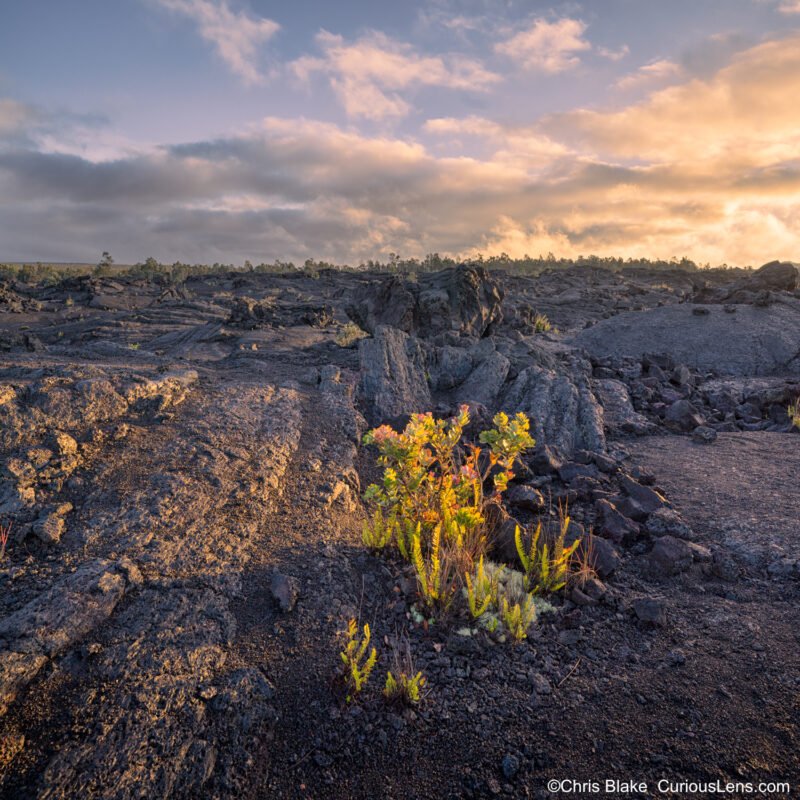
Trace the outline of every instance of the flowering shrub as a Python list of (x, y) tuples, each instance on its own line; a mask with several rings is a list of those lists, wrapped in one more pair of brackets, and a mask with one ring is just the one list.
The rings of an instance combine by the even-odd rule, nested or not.
[(793, 424), (800, 429), (800, 398), (798, 398), (795, 403), (788, 406), (787, 412)]
[[(391, 523), (398, 548), (407, 558), (411, 553), (409, 543), (415, 532), (430, 547), (434, 529), (440, 525), (446, 541), (457, 540), (475, 556), (481, 548), (486, 505), (497, 501), (513, 476), (512, 466), (519, 453), (535, 444), (528, 432), (530, 423), (523, 413), (510, 420), (503, 412), (494, 417), (495, 428), (480, 434), (480, 442), (489, 446), (486, 457), (482, 459), (482, 448), (472, 445), (457, 447), (463, 431), (469, 420), (467, 406), (462, 406), (459, 415), (449, 420), (434, 420), (430, 413), (415, 415), (401, 434), (385, 425), (368, 432), (363, 443), (376, 445), (380, 452), (379, 462), (384, 468), (382, 486), (371, 484), (365, 494), (365, 499), (375, 501), (387, 514), (387, 525)], [(483, 485), (493, 470), (492, 492), (485, 494)]]
[[(495, 416), (493, 429), (481, 433), (479, 439), (487, 450), (475, 445), (458, 446), (469, 419), (467, 406), (461, 406), (459, 415), (449, 420), (435, 420), (430, 413), (414, 415), (402, 434), (385, 425), (366, 433), (363, 443), (376, 445), (380, 452), (379, 463), (384, 469), (382, 485), (371, 484), (364, 495), (379, 505), (371, 526), (365, 524), (363, 538), (368, 547), (379, 550), (393, 540), (401, 555), (413, 563), (421, 596), (427, 606), (438, 612), (446, 612), (486, 548), (485, 515), (488, 504), (498, 502), (513, 475), (512, 467), (520, 453), (535, 444), (529, 433), (529, 419), (521, 413), (512, 419), (502, 412)], [(491, 489), (487, 494), (484, 487), (491, 476)]]

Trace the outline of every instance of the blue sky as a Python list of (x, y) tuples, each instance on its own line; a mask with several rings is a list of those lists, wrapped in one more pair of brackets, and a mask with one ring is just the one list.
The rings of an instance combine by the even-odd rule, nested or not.
[(231, 262), (317, 258), (353, 263), (393, 252), (412, 257), (435, 251), (466, 257), (475, 253), (632, 255), (747, 264), (800, 256), (800, 110), (800, 14), (800, 0), (718, 0), (710, 2), (622, 0), (553, 4), (491, 0), (406, 2), (273, 3), (256, 0), (127, 0), (68, 3), (41, 1), (9, 5), (0, 28), (0, 260), (94, 261), (106, 249), (128, 264), (152, 255), (163, 261)]

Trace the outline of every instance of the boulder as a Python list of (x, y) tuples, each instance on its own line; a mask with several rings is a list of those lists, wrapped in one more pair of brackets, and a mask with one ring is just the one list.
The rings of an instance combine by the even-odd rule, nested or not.
[(430, 387), (432, 391), (448, 391), (463, 383), (475, 367), (475, 360), (467, 348), (445, 345), (440, 347), (430, 347), (426, 352), (426, 363), (427, 371), (430, 376)]
[(714, 442), (717, 438), (717, 432), (716, 430), (705, 425), (701, 425), (692, 430), (692, 437), (693, 441), (703, 444), (709, 444)]
[(502, 321), (501, 303), (505, 295), (502, 287), (484, 268), (465, 265), (432, 273), (419, 275), (416, 282), (407, 281), (397, 276), (364, 284), (353, 292), (345, 308), (349, 317), (368, 333), (375, 333), (379, 327), (388, 325), (425, 339), (433, 338), (439, 334), (452, 332), (480, 338)]
[(59, 514), (52, 513), (36, 520), (33, 524), (33, 533), (45, 544), (51, 545), (59, 542), (64, 530), (65, 524), (63, 519)]
[(543, 475), (548, 475), (557, 472), (565, 463), (564, 459), (557, 447), (544, 444), (537, 444), (533, 456), (531, 460), (531, 464), (536, 473)]
[(42, 351), (47, 348), (38, 337), (29, 331), (0, 330), (0, 351), (8, 351), (21, 350), (31, 352)]
[(776, 260), (765, 264), (751, 276), (745, 279), (752, 290), (759, 290), (792, 291), (798, 288), (798, 280), (800, 276), (798, 272), (797, 265), (791, 262), (781, 262)]
[(576, 449), (604, 452), (606, 447), (603, 425), (603, 411), (592, 393), (587, 377), (535, 366), (530, 366), (519, 373), (502, 400), (501, 408), (510, 414), (524, 412), (531, 420), (531, 433), (538, 444), (554, 445), (568, 455)]
[(688, 543), (682, 539), (667, 535), (659, 538), (655, 542), (649, 558), (650, 567), (654, 574), (670, 576), (675, 575), (687, 569), (691, 566), (693, 559), (692, 551)]
[(48, 425), (63, 430), (74, 430), (96, 422), (103, 422), (117, 418), (128, 409), (127, 403), (108, 379), (100, 377), (81, 380), (70, 386), (42, 384), (31, 393), (31, 404), (42, 412)]
[(659, 598), (645, 597), (634, 600), (633, 607), (634, 611), (638, 620), (646, 625), (651, 625), (660, 627), (666, 625), (666, 615), (663, 602)]
[(712, 554), (711, 572), (716, 577), (726, 581), (733, 581), (737, 580), (740, 574), (739, 566), (729, 551), (719, 547), (713, 547)]
[[(226, 324), (234, 327), (248, 329), (284, 327), (307, 325), (314, 327), (325, 327), (334, 321), (334, 310), (332, 306), (307, 304), (279, 304), (272, 301), (257, 301), (247, 297), (234, 298)], [(163, 347), (163, 342), (159, 344)]]
[(635, 522), (622, 514), (610, 503), (603, 498), (595, 502), (595, 508), (598, 513), (597, 530), (600, 535), (618, 544), (624, 541), (629, 542), (636, 539), (640, 533), (640, 526)]
[(646, 531), (650, 536), (657, 537), (669, 536), (676, 537), (683, 539), (690, 539), (692, 536), (692, 531), (676, 511), (666, 507), (662, 507), (649, 514), (644, 525)]
[(579, 477), (583, 477), (596, 479), (600, 473), (594, 464), (584, 464), (572, 461), (566, 463), (558, 469), (559, 478), (565, 483), (570, 483)]
[(60, 579), (42, 594), (0, 622), (0, 640), (4, 643), (0, 648), (0, 714), (4, 713), (21, 689), (30, 682), (49, 659), (63, 652), (110, 616), (121, 597), (134, 582), (130, 565), (121, 561), (94, 560), (83, 565), (73, 573)]
[(613, 379), (602, 379), (593, 381), (594, 392), (603, 410), (604, 424), (609, 434), (624, 433), (630, 433), (641, 435), (652, 431), (655, 427), (648, 419), (634, 410), (627, 388), (621, 381)]
[(543, 494), (533, 487), (525, 485), (516, 485), (509, 488), (506, 493), (505, 498), (509, 504), (531, 511), (537, 511), (543, 508), (545, 504)]
[(694, 429), (703, 425), (704, 420), (695, 407), (687, 399), (679, 399), (667, 407), (665, 414), (665, 420), (674, 423), (681, 431), (689, 431)]
[(494, 405), (509, 372), (510, 362), (504, 355), (496, 351), (494, 351), (474, 369), (456, 391), (456, 399), (458, 403), (475, 402), (491, 407)]
[(579, 558), (585, 559), (590, 567), (594, 569), (598, 576), (603, 579), (611, 576), (616, 569), (620, 562), (620, 556), (612, 544), (605, 539), (589, 534), (583, 537), (576, 553)]
[(54, 431), (46, 438), (45, 443), (52, 448), (61, 457), (69, 457), (76, 456), (78, 447), (77, 442), (69, 435), (65, 433)]
[(278, 603), (283, 613), (287, 613), (293, 610), (296, 603), (299, 591), (298, 583), (296, 579), (292, 577), (284, 575), (276, 571), (272, 575), (270, 585), (270, 591), (273, 597)]
[(374, 425), (412, 413), (426, 412), (432, 408), (432, 401), (426, 378), (423, 352), (416, 340), (398, 329), (384, 326), (377, 329), (374, 337), (362, 339), (359, 343), (359, 354), (361, 369), (361, 378), (358, 389), (359, 395), (366, 405), (368, 422)]
[(489, 528), (489, 542), (492, 553), (497, 561), (508, 564), (517, 564), (519, 560), (516, 544), (516, 528), (519, 527), (524, 532), (526, 527), (514, 517), (509, 515), (498, 506), (494, 506), (487, 520)]
[(774, 292), (794, 291), (798, 286), (798, 268), (793, 262), (772, 261), (764, 265), (752, 274), (726, 284), (718, 288), (702, 287), (692, 298), (692, 302), (733, 304), (738, 303), (748, 303), (765, 306), (774, 301)]
[(630, 497), (647, 513), (651, 513), (666, 505), (666, 499), (650, 487), (643, 485), (622, 472), (619, 477), (620, 485), (625, 493)]

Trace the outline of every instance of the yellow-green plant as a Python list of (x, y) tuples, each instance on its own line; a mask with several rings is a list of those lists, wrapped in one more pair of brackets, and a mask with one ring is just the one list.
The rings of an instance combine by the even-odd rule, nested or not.
[(412, 558), (420, 595), (426, 606), (434, 612), (445, 614), (449, 609), (457, 593), (459, 576), (458, 562), (464, 553), (453, 540), (442, 543), (442, 525), (437, 525), (433, 531), (430, 549), (424, 555), (419, 532), (414, 532), (411, 541)]
[(791, 420), (793, 425), (800, 428), (800, 398), (798, 398), (795, 403), (788, 406), (787, 413)]
[(368, 678), (375, 664), (377, 657), (376, 648), (372, 648), (370, 653), (364, 662), (360, 663), (365, 656), (370, 640), (369, 624), (365, 624), (363, 628), (363, 639), (358, 636), (356, 623), (355, 619), (351, 619), (346, 632), (347, 639), (344, 650), (340, 654), (344, 667), (344, 677), (348, 690), (346, 700), (349, 704), (362, 689)]
[(534, 317), (533, 321), (535, 333), (545, 332), (550, 331), (551, 325), (547, 316), (537, 312)]
[(381, 550), (391, 542), (394, 530), (397, 524), (395, 516), (391, 514), (388, 520), (384, 519), (382, 508), (377, 506), (374, 513), (371, 527), (368, 521), (364, 521), (362, 531), (362, 541), (369, 550), (376, 552)]
[(398, 637), (396, 631), (390, 643), (392, 654), (390, 668), (388, 672), (383, 693), (387, 700), (394, 702), (400, 701), (407, 705), (414, 705), (419, 703), (426, 680), (421, 671), (417, 671), (414, 665), (410, 644), (407, 636)]
[(515, 527), (515, 541), (517, 552), (525, 574), (525, 590), (543, 594), (556, 591), (564, 587), (573, 554), (581, 543), (578, 538), (570, 545), (565, 548), (565, 540), (570, 520), (569, 516), (561, 516), (560, 529), (549, 549), (546, 541), (539, 548), (538, 544), (541, 532), (541, 521), (537, 526), (528, 549), (524, 547), (520, 526)]
[(491, 605), (497, 606), (498, 583), (496, 575), (489, 579), (484, 570), (483, 555), (481, 555), (475, 574), (475, 580), (474, 585), (470, 573), (465, 573), (465, 577), (467, 596), (470, 612), (473, 618), (477, 618), (483, 615)]
[(420, 670), (411, 677), (402, 671), (396, 679), (392, 672), (388, 670), (385, 686), (383, 693), (390, 700), (400, 700), (409, 705), (413, 705), (418, 703), (420, 699), (420, 691), (427, 681)]
[(503, 598), (503, 619), (510, 633), (516, 642), (520, 642), (527, 637), (527, 632), (534, 619), (536, 612), (532, 596), (528, 595), (523, 605), (516, 603), (510, 606), (506, 597)]
[(364, 332), (361, 328), (352, 321), (348, 321), (342, 328), (337, 335), (335, 340), (337, 345), (343, 348), (347, 348), (351, 346), (360, 339), (366, 337), (368, 334)]

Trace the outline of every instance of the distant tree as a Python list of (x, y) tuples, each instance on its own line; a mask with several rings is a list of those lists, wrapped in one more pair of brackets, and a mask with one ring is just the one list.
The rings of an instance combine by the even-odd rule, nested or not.
[(111, 274), (114, 260), (108, 251), (103, 251), (101, 258), (94, 270), (94, 274), (98, 276), (106, 276)]

